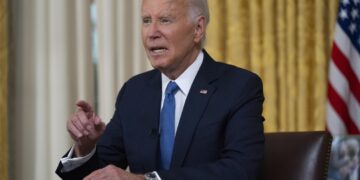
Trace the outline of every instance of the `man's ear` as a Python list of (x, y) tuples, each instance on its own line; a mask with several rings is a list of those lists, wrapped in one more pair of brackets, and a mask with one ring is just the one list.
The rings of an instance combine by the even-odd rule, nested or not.
[(204, 16), (201, 16), (197, 17), (195, 29), (194, 36), (194, 41), (197, 43), (201, 42), (202, 38), (205, 36), (206, 26), (206, 20)]

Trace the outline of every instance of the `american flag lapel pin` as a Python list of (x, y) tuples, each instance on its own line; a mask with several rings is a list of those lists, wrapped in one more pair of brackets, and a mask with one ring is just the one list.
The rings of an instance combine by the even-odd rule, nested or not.
[(207, 90), (203, 89), (204, 90), (200, 90), (200, 93), (205, 95), (209, 92)]

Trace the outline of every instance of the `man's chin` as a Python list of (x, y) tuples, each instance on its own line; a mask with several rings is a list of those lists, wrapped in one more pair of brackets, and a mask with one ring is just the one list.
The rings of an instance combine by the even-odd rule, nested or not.
[(154, 68), (160, 68), (164, 67), (167, 61), (165, 57), (150, 57), (149, 60), (151, 64)]
[(152, 64), (152, 67), (161, 71), (164, 71), (162, 70), (166, 69), (164, 65), (154, 64)]

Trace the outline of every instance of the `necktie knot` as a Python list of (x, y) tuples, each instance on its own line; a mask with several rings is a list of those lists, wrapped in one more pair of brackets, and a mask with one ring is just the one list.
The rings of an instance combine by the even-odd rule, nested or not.
[(166, 93), (166, 95), (175, 94), (176, 92), (179, 88), (178, 86), (174, 81), (170, 81), (167, 86), (165, 91)]

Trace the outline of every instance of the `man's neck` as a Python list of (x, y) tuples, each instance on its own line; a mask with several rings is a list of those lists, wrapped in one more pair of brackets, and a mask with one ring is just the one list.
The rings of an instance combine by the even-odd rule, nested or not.
[(188, 57), (188, 58), (192, 60), (188, 61), (184, 61), (184, 63), (181, 67), (183, 68), (174, 67), (178, 69), (176, 69), (168, 71), (162, 72), (164, 74), (170, 79), (173, 80), (177, 79), (187, 68), (192, 65), (200, 53), (201, 51), (201, 49), (198, 49), (198, 48), (192, 52)]

